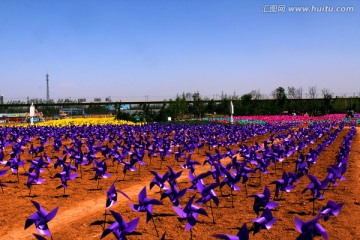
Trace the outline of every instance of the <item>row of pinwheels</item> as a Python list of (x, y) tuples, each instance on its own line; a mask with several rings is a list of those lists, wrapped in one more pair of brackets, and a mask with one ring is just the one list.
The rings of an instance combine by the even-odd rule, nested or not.
[[(72, 148), (74, 150), (69, 150), (70, 148), (63, 146), (66, 156), (68, 156), (73, 160), (74, 164), (78, 163), (78, 167), (79, 165), (81, 168), (81, 163), (85, 160), (83, 159), (89, 160), (88, 156), (87, 158), (81, 157), (81, 154), (84, 155), (81, 149), (91, 147), (80, 139), (79, 141), (79, 138), (74, 138), (70, 135), (65, 138), (71, 139), (72, 145), (71, 149)], [(241, 174), (236, 174), (229, 172), (231, 173), (226, 174), (226, 173), (222, 175), (223, 179), (220, 183), (218, 183), (210, 184), (211, 188), (206, 187), (204, 183), (200, 177), (198, 176), (193, 178), (192, 182), (197, 182), (195, 183), (193, 188), (196, 188), (197, 190), (202, 189), (206, 189), (205, 192), (210, 192), (210, 193), (217, 187), (228, 185), (232, 188), (231, 189), (236, 188), (234, 182), (232, 182), (232, 178), (234, 177), (241, 176), (246, 178), (246, 176)], [(288, 137), (288, 135), (282, 137), (278, 134), (275, 142), (279, 143), (279, 141), (281, 138), (284, 145), (280, 146), (280, 144), (271, 144), (271, 148), (270, 146), (268, 150), (271, 149), (272, 153), (267, 155), (269, 155), (273, 158), (277, 158), (276, 162), (277, 161), (285, 156), (284, 152), (289, 153), (289, 152), (291, 148), (286, 146), (290, 146), (294, 147), (294, 143), (288, 144), (287, 143), (290, 142), (290, 137)], [(47, 164), (45, 167), (46, 162), (42, 159), (47, 159), (49, 162), (49, 158), (46, 157), (46, 155), (42, 155), (40, 154), (45, 151), (40, 148), (35, 148), (34, 146), (30, 146), (29, 149), (30, 153), (35, 155), (41, 155), (37, 161), (32, 160), (29, 169), (29, 173), (35, 172), (37, 175), (46, 168)], [(139, 147), (126, 150), (124, 150), (132, 153), (130, 154), (126, 154), (132, 158), (140, 158), (145, 154), (138, 152), (141, 152), (141, 144), (138, 144)], [(111, 149), (108, 147), (99, 145), (94, 147), (95, 141), (90, 140), (85, 142), (93, 142), (93, 148), (97, 147), (96, 152), (100, 153), (100, 151), (102, 155), (109, 156)], [(63, 166), (67, 165), (68, 170), (64, 169), (64, 175), (66, 175), (71, 172), (71, 169), (76, 170), (68, 163), (66, 163), (66, 159), (61, 159), (61, 161), (54, 163), (54, 167), (56, 166), (60, 166), (63, 168), (67, 168)], [(189, 174), (191, 175), (193, 171), (193, 167), (195, 163), (195, 161), (191, 160), (191, 154), (188, 154), (186, 161), (182, 166), (191, 170)], [(174, 192), (176, 197), (177, 194), (178, 196), (180, 191), (176, 189), (176, 185), (172, 186), (174, 187), (168, 187), (171, 191), (167, 193), (170, 199), (170, 195), (171, 196), (175, 202), (179, 199), (177, 199), (172, 197), (173, 196)], [(326, 135), (327, 132), (330, 131), (331, 127), (327, 126), (329, 127), (325, 127), (321, 130), (316, 129), (317, 138), (318, 137), (322, 135)], [(255, 144), (252, 148), (251, 146), (250, 149), (256, 149), (256, 153), (262, 152), (263, 150), (267, 148), (265, 143), (263, 149), (262, 148), (259, 144)], [(91, 154), (89, 150), (88, 150), (85, 155), (89, 155), (91, 160), (91, 157), (95, 165), (98, 165), (97, 162), (94, 152)], [(16, 146), (12, 146), (12, 150), (14, 150), (9, 154), (12, 155), (17, 156), (17, 151), (20, 151), (21, 147)], [(220, 151), (216, 151), (216, 153), (212, 156), (210, 157), (214, 158), (218, 157), (219, 158), (219, 162), (225, 157), (221, 155)], [(243, 171), (249, 171), (249, 173), (251, 173), (251, 169), (246, 169), (247, 167), (243, 162), (242, 167), (238, 166), (235, 168), (242, 168)], [(222, 166), (214, 167), (213, 165), (214, 170), (222, 172), (224, 167), (226, 169), (226, 167)], [(269, 209), (268, 211), (265, 207), (264, 213), (262, 213), (266, 215), (259, 217), (266, 218), (270, 218), (265, 216), (269, 215)], [(100, 164), (98, 172), (102, 172), (101, 168), (106, 169), (103, 164), (106, 162), (104, 161)], [(235, 161), (233, 158), (232, 164), (235, 165), (241, 164), (242, 163), (238, 163), (237, 159), (235, 157)], [(230, 148), (227, 151), (228, 156), (235, 155), (233, 151), (232, 153)], [(46, 144), (46, 139), (39, 137), (38, 136), (39, 142), (45, 142)], [(244, 150), (242, 150), (242, 155), (246, 157), (247, 157), (248, 153)], [(17, 143), (21, 142), (24, 138), (19, 139), (18, 137), (17, 142)], [(194, 152), (194, 148), (192, 151), (190, 147), (190, 151), (186, 151), (187, 153), (192, 152)], [(161, 154), (161, 150), (165, 151), (167, 151), (160, 147), (159, 151)], [(209, 153), (208, 157), (208, 161), (210, 164), (210, 158)], [(183, 216), (189, 214), (185, 212), (186, 213), (182, 213)], [(294, 136), (298, 136), (297, 133), (302, 131), (298, 131)], [(229, 167), (231, 168), (226, 170), (235, 169), (233, 167)], [(194, 204), (190, 203), (189, 208)], [(184, 211), (186, 211), (181, 208), (183, 210), (179, 210), (179, 212)], [(242, 145), (241, 145), (244, 149), (247, 148)], [(123, 146), (119, 147), (118, 148), (118, 149), (123, 148)], [(57, 143), (56, 146), (59, 146), (59, 143)], [(309, 138), (307, 137), (307, 141), (309, 141)], [(305, 134), (298, 134), (301, 135), (307, 135)], [(264, 224), (268, 224), (269, 225), (266, 221)], [(84, 137), (81, 139), (85, 139), (85, 135)], [(109, 139), (105, 140), (109, 142)], [(268, 140), (272, 142), (272, 139)], [(279, 149), (283, 149), (280, 152)], [(140, 154), (140, 157), (136, 156)], [(69, 177), (72, 174), (68, 174)], [(42, 181), (38, 179), (37, 179), (37, 181)], [(208, 197), (204, 197), (206, 201), (206, 199)], [(98, 175), (104, 177), (106, 176)], [(216, 200), (214, 201), (216, 205)], [(161, 139), (158, 141), (162, 141)], [(44, 146), (45, 150), (46, 146)], [(106, 175), (106, 171), (105, 169), (105, 173)], [(157, 174), (152, 173), (155, 175)], [(198, 191), (201, 192), (202, 190)], [(96, 169), (95, 172), (97, 172)], [(59, 150), (60, 152), (60, 147)], [(41, 150), (36, 150), (39, 149)], [(137, 157), (132, 157), (135, 156)], [(166, 193), (165, 189), (164, 190)], [(191, 219), (190, 222), (192, 221)], [(191, 222), (190, 225), (191, 227)], [(55, 139), (54, 142), (55, 143)]]
[[(28, 172), (24, 173), (28, 178), (27, 185), (31, 191), (32, 184), (40, 184), (44, 182), (44, 179), (40, 177), (40, 173), (52, 163), (51, 157), (45, 151), (50, 140), (48, 136), (53, 136), (52, 147), (52, 152), (60, 152), (62, 147), (63, 157), (55, 156), (51, 156), (56, 159), (54, 167), (60, 166), (64, 170), (54, 176), (60, 178), (65, 191), (67, 184), (67, 180), (71, 180), (75, 178), (77, 174), (70, 172), (80, 168), (80, 175), (82, 165), (87, 165), (94, 164), (95, 175), (94, 179), (98, 180), (109, 176), (106, 172), (107, 166), (105, 160), (110, 159), (114, 162), (123, 165), (124, 178), (127, 170), (133, 171), (137, 170), (134, 164), (144, 165), (145, 148), (150, 160), (159, 153), (161, 164), (165, 157), (173, 153), (176, 161), (188, 154), (192, 154), (196, 148), (201, 149), (205, 144), (198, 141), (205, 138), (193, 139), (189, 137), (186, 139), (182, 137), (182, 133), (175, 135), (170, 139), (163, 136), (148, 138), (140, 136), (139, 138), (124, 131), (117, 140), (114, 134), (107, 134), (114, 131), (114, 126), (109, 126), (110, 129), (97, 126), (83, 126), (79, 128), (73, 126), (67, 129), (61, 128), (56, 131), (52, 128), (29, 129), (19, 128), (25, 130), (29, 135), (21, 136), (16, 128), (5, 129), (10, 131), (9, 138), (5, 138), (4, 147), (16, 139), (16, 142), (11, 146), (10, 159), (7, 161), (4, 160), (4, 151), (1, 151), (2, 155), (1, 163), (10, 167), (13, 173), (16, 174), (19, 182), (18, 171), (19, 166), (24, 167), (24, 161), (20, 160), (20, 155), (24, 150), (26, 145), (30, 145), (28, 152), (34, 156), (41, 156), (37, 159), (27, 160), (31, 165)], [(278, 131), (286, 129), (289, 126), (269, 125), (267, 127), (262, 126), (256, 129), (252, 126), (241, 128), (239, 137), (247, 139), (243, 136), (260, 134), (268, 132), (272, 130)], [(239, 141), (238, 138), (232, 138), (232, 142), (227, 141), (221, 142), (221, 134), (225, 135), (219, 130), (224, 130), (223, 126), (215, 126), (216, 131), (212, 130), (209, 135), (217, 133), (216, 137), (210, 139), (207, 144), (214, 147), (234, 145), (234, 141)], [(155, 125), (151, 130), (157, 130), (162, 134), (166, 131), (161, 126)], [(31, 140), (36, 137), (40, 144), (36, 148)], [(62, 143), (63, 139), (71, 141), (71, 146), (63, 145)], [(66, 163), (67, 156), (74, 163), (74, 167)], [(98, 160), (96, 154), (100, 152), (105, 159)], [(94, 137), (90, 136), (95, 133), (104, 133), (97, 136), (97, 144)], [(100, 144), (100, 141), (108, 140), (108, 144)], [(109, 142), (113, 144), (112, 148), (108, 147)], [(166, 130), (175, 130), (170, 126)], [(278, 149), (286, 154), (290, 154), (280, 149)], [(133, 130), (127, 126), (126, 130)], [(154, 132), (147, 129), (146, 132)], [(288, 145), (284, 148), (289, 150)], [(185, 126), (180, 126), (182, 130)], [(311, 141), (309, 136), (307, 141)], [(126, 161), (127, 157), (131, 161)], [(178, 150), (174, 150), (176, 146)], [(82, 150), (86, 148), (85, 152)]]

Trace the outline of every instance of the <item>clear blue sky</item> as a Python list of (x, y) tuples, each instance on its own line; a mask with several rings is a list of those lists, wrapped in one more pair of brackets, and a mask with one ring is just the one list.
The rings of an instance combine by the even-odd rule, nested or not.
[[(360, 1), (330, 0), (311, 1), (307, 0), (171, 0), (0, 0), (0, 94), (4, 95), (5, 101), (30, 98), (46, 98), (46, 72), (50, 74), (50, 97), (56, 100), (60, 98), (85, 98), (90, 99), (111, 96), (113, 100), (144, 100), (146, 95), (151, 99), (173, 98), (178, 93), (199, 91), (201, 95), (211, 97), (222, 92), (229, 94), (236, 93), (240, 95), (257, 89), (268, 96), (274, 88), (291, 86), (302, 87), (305, 94), (310, 86), (316, 86), (320, 90), (327, 87), (334, 94), (360, 95)], [(355, 11), (346, 13), (332, 12), (289, 12), (288, 6), (353, 6)], [(286, 11), (276, 13), (264, 12), (269, 10), (269, 5), (286, 4)]]

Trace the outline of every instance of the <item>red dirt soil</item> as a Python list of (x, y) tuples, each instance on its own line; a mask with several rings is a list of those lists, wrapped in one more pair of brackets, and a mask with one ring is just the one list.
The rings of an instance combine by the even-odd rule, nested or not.
[[(108, 172), (112, 174), (110, 178), (100, 180), (100, 190), (96, 189), (98, 183), (94, 180), (89, 180), (95, 176), (90, 166), (83, 166), (82, 171), (83, 176), (69, 182), (65, 197), (62, 188), (55, 189), (61, 184), (59, 178), (50, 178), (62, 170), (50, 167), (51, 175), (47, 170), (40, 175), (47, 180), (43, 184), (33, 186), (30, 198), (28, 189), (25, 184), (28, 179), (24, 176), (20, 176), (20, 183), (17, 183), (17, 178), (8, 171), (6, 175), (0, 178), (1, 182), (7, 185), (4, 189), (4, 193), (0, 193), (0, 239), (35, 239), (32, 233), (37, 233), (34, 225), (24, 230), (25, 220), (36, 211), (30, 200), (38, 201), (48, 212), (59, 205), (58, 215), (48, 224), (54, 239), (99, 239), (103, 231), (103, 224), (106, 196), (106, 192), (112, 183), (116, 180), (115, 187), (128, 195), (134, 203), (137, 203), (137, 195), (143, 187), (147, 185), (148, 197), (160, 199), (159, 188), (156, 186), (149, 192), (149, 184), (153, 177), (149, 170), (155, 170), (163, 174), (167, 171), (166, 165), (172, 166), (177, 171), (184, 170), (180, 180), (180, 188), (190, 187), (187, 179), (188, 171), (181, 168), (178, 164), (174, 165), (174, 156), (168, 156), (160, 169), (159, 157), (153, 159), (150, 166), (149, 159), (145, 158), (146, 166), (141, 166), (141, 172), (128, 172), (124, 181), (118, 179), (123, 179), (122, 166), (119, 167), (119, 172), (115, 173), (116, 167), (108, 163)], [(315, 205), (315, 211), (319, 211), (329, 201), (346, 202), (339, 215), (325, 222), (321, 219), (320, 223), (327, 231), (330, 239), (360, 239), (360, 135), (360, 129), (358, 128), (352, 143), (348, 169), (344, 175), (347, 180), (339, 182), (338, 186), (325, 192), (325, 200), (316, 200)], [(192, 230), (192, 239), (212, 239), (211, 234), (222, 233), (235, 235), (243, 224), (247, 223), (249, 229), (252, 225), (251, 220), (257, 217), (252, 208), (254, 199), (246, 197), (245, 190), (243, 184), (238, 184), (242, 189), (234, 194), (234, 208), (231, 208), (230, 189), (225, 185), (221, 193), (216, 189), (220, 202), (218, 207), (213, 208), (216, 224), (213, 224), (209, 205), (203, 206), (209, 216), (199, 215), (198, 222)], [(295, 228), (294, 217), (307, 221), (314, 217), (312, 213), (312, 204), (308, 200), (311, 196), (310, 192), (300, 194), (310, 181), (305, 175), (296, 185), (292, 192), (283, 194), (278, 206), (273, 212), (273, 216), (278, 219), (270, 230), (262, 230), (254, 236), (251, 231), (250, 239), (295, 239), (299, 234)], [(133, 234), (127, 235), (128, 239), (160, 239), (162, 234), (166, 231), (166, 239), (190, 239), (190, 232), (184, 232), (186, 221), (180, 221), (173, 209), (169, 199), (163, 199), (163, 205), (153, 207), (154, 218), (160, 237), (157, 236), (152, 222), (146, 223), (146, 214), (133, 212), (129, 206), (130, 201), (119, 194), (117, 203), (109, 209), (120, 213), (127, 222), (140, 216), (139, 225)], [(315, 165), (311, 167), (309, 173), (321, 179), (327, 175), (326, 167), (334, 163), (344, 136), (348, 133), (349, 128), (344, 128), (333, 144), (327, 147), (321, 154)], [(249, 179), (248, 194), (262, 193), (265, 183), (270, 189), (272, 197), (274, 195), (275, 185), (269, 185), (270, 182), (281, 178), (282, 170), (278, 168), (276, 174), (273, 165), (267, 177), (263, 175), (261, 186), (259, 182), (258, 173)], [(183, 206), (195, 192), (188, 191), (180, 201)], [(204, 150), (197, 154), (193, 154), (193, 158), (201, 162), (205, 159)], [(201, 166), (195, 169), (196, 174), (209, 170), (209, 165)], [(284, 166), (284, 171), (294, 171), (294, 163)], [(106, 227), (114, 221), (112, 215), (107, 215)], [(31, 155), (23, 155), (22, 160), (31, 159)], [(114, 235), (110, 234), (105, 239), (114, 239)], [(51, 156), (49, 147), (46, 152)], [(20, 167), (20, 173), (25, 171)]]

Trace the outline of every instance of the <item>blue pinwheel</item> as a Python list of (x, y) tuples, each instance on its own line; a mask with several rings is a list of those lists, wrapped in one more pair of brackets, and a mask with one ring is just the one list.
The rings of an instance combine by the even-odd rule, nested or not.
[(211, 236), (221, 239), (228, 240), (248, 240), (249, 238), (249, 232), (247, 228), (246, 224), (243, 224), (243, 225), (239, 231), (238, 232), (236, 236), (227, 234), (215, 234)]
[(336, 202), (329, 200), (326, 205), (326, 206), (322, 208), (319, 212), (320, 215), (324, 217), (324, 221), (327, 221), (330, 217), (331, 216), (337, 216), (341, 210), (342, 206), (343, 208), (344, 203), (341, 203), (337, 204)]
[(35, 224), (36, 228), (37, 231), (41, 234), (48, 236), (52, 236), (49, 228), (48, 227), (48, 222), (52, 220), (56, 215), (59, 207), (57, 207), (50, 212), (48, 214), (47, 212), (40, 204), (35, 201), (31, 201), (37, 210), (37, 212), (36, 212), (27, 219), (25, 223), (25, 229), (26, 229), (33, 224)]
[(117, 240), (126, 240), (126, 235), (127, 235), (135, 231), (136, 228), (140, 219), (141, 218), (137, 218), (129, 222), (126, 222), (120, 214), (114, 211), (110, 210), (111, 214), (115, 218), (115, 222), (111, 224), (108, 228), (104, 230), (100, 238), (101, 239), (105, 237), (112, 232)]
[(155, 222), (152, 215), (152, 211), (153, 205), (162, 205), (162, 202), (156, 199), (151, 198), (147, 198), (146, 193), (146, 185), (141, 191), (138, 196), (138, 199), (139, 203), (137, 204), (129, 204), (132, 209), (137, 212), (146, 212), (146, 220), (147, 224), (151, 219), (153, 223), (157, 234), (157, 236), (159, 236), (155, 223)]
[(186, 205), (185, 208), (177, 207), (173, 206), (174, 211), (182, 218), (187, 220), (187, 225), (186, 223), (185, 231), (191, 230), (190, 231), (190, 238), (192, 238), (192, 230), (191, 232), (192, 227), (194, 227), (197, 221), (198, 214), (202, 214), (203, 215), (208, 216), (208, 215), (204, 209), (197, 206), (193, 204), (194, 198), (195, 200), (196, 195), (192, 196)]
[(321, 236), (326, 240), (328, 239), (328, 235), (326, 231), (317, 221), (323, 217), (317, 217), (312, 219), (306, 222), (304, 222), (295, 216), (295, 225), (297, 230), (301, 233), (297, 238), (297, 240), (312, 240), (313, 238), (317, 236)]
[(269, 208), (266, 208), (261, 216), (251, 221), (254, 223), (253, 227), (254, 235), (262, 229), (266, 229), (269, 230), (274, 223), (275, 223), (277, 219), (275, 218), (273, 218), (271, 211)]
[(260, 208), (267, 209), (265, 208), (273, 209), (279, 205), (278, 203), (270, 201), (270, 191), (268, 187), (266, 185), (263, 193), (250, 195), (249, 197), (254, 197), (254, 202), (253, 209), (256, 214), (259, 215), (260, 209)]

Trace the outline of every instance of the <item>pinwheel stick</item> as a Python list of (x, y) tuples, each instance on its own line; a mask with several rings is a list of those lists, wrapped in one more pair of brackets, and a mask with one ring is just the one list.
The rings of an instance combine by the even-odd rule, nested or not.
[(104, 216), (104, 220), (103, 231), (105, 229), (106, 225), (106, 218), (107, 212), (106, 214), (106, 210), (105, 208)]
[(209, 201), (210, 205), (210, 208), (212, 216), (213, 222), (214, 225), (215, 223), (215, 221), (212, 207), (211, 200)]
[(158, 231), (156, 227), (155, 222), (153, 218), (151, 218), (155, 229), (156, 231), (157, 237), (159, 237)]

